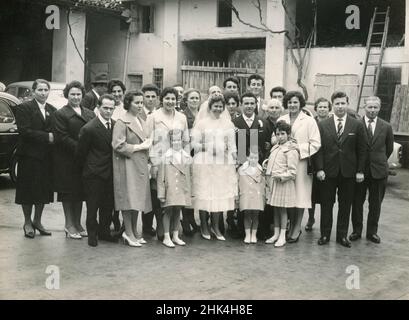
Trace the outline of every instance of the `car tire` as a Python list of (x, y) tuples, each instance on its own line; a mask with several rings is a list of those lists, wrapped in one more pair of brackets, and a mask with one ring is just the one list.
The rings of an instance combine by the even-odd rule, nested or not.
[(10, 170), (10, 177), (13, 183), (16, 183), (17, 177), (18, 164), (17, 157), (15, 156), (13, 156), (11, 161)]

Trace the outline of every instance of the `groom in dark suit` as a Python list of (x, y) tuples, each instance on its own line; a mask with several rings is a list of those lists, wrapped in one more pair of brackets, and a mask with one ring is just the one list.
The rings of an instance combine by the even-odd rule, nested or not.
[[(98, 107), (99, 112), (97, 116), (81, 128), (77, 151), (77, 160), (82, 172), (84, 190), (86, 195), (87, 215), (86, 223), (88, 235), (88, 245), (97, 247), (98, 239), (113, 242), (117, 240), (110, 235), (110, 225), (114, 206), (112, 156), (112, 129), (115, 122), (111, 119), (115, 106), (115, 98), (109, 94), (104, 94), (99, 98)], [(99, 212), (99, 225), (96, 217)]]
[(321, 137), (321, 148), (316, 155), (317, 175), (318, 180), (323, 182), (320, 190), (322, 199), (321, 210), (321, 224), (320, 226), (321, 236), (317, 244), (322, 245), (329, 243), (331, 234), (333, 219), (333, 206), (335, 202), (335, 195), (338, 194), (338, 207), (336, 241), (344, 247), (351, 247), (351, 243), (347, 240), (347, 235), (351, 208), (354, 196), (354, 192), (355, 182), (360, 183), (364, 182), (364, 171), (367, 152), (367, 140), (364, 127), (363, 122), (352, 117), (347, 114), (347, 110), (349, 103), (348, 96), (343, 92), (338, 91), (333, 93), (331, 99), (333, 106), (334, 116), (318, 123)]
[(352, 241), (358, 240), (361, 236), (363, 225), (363, 206), (366, 196), (368, 190), (369, 192), (369, 209), (367, 223), (366, 235), (367, 239), (375, 243), (380, 243), (381, 239), (377, 234), (379, 217), (380, 217), (381, 207), (385, 192), (388, 173), (388, 157), (392, 154), (394, 141), (393, 132), (391, 125), (378, 117), (381, 105), (381, 100), (377, 96), (368, 97), (364, 100), (365, 108), (365, 115), (362, 121), (366, 129), (365, 132), (367, 137), (369, 150), (365, 166), (365, 178), (364, 182), (356, 185), (355, 197), (352, 209), (352, 219), (353, 231), (349, 238)]

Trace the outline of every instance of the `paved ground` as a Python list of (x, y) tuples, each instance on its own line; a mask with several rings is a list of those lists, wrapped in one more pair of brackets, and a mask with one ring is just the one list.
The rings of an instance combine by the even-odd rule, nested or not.
[[(225, 242), (203, 240), (197, 235), (187, 240), (188, 246), (169, 249), (154, 239), (142, 248), (133, 248), (120, 244), (101, 243), (97, 248), (89, 248), (85, 240), (70, 240), (65, 238), (63, 230), (63, 213), (59, 203), (46, 207), (43, 223), (54, 232), (51, 238), (38, 236), (33, 240), (23, 238), (23, 217), (19, 207), (14, 204), (14, 188), (5, 174), (0, 177), (0, 299), (409, 299), (409, 222), (408, 217), (409, 195), (409, 170), (400, 170), (398, 176), (390, 178), (388, 191), (384, 204), (379, 235), (383, 238), (379, 246), (363, 239), (354, 244), (351, 250), (331, 242), (328, 246), (320, 247), (316, 243), (320, 235), (316, 224), (312, 233), (303, 232), (299, 242), (279, 249), (260, 243), (256, 245), (244, 245), (241, 241), (229, 239)], [(59, 267), (60, 281), (58, 290), (46, 289), (47, 274), (46, 270), (51, 264)], [(356, 277), (351, 283), (347, 269), (351, 265), (358, 267), (359, 284)], [(346, 283), (357, 285), (360, 289), (348, 289)]]

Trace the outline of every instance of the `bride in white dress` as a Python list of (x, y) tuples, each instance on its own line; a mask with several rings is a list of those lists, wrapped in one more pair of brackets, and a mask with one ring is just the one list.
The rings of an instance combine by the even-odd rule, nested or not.
[[(230, 119), (229, 114), (225, 108), (225, 102), (223, 96), (217, 96), (209, 99), (208, 108), (201, 108), (197, 116), (192, 131), (192, 146), (195, 151), (193, 163), (193, 184), (194, 206), (200, 212), (201, 230), (203, 238), (210, 239), (210, 232), (219, 240), (225, 240), (219, 228), (219, 223), (220, 215), (229, 210), (233, 210), (237, 193), (237, 179), (235, 167), (237, 151), (235, 141), (235, 137), (234, 126)], [(209, 231), (208, 220), (209, 212), (211, 219), (211, 227)]]

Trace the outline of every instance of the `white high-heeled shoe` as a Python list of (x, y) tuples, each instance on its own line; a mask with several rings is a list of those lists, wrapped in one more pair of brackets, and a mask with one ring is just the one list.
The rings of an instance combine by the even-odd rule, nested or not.
[(66, 228), (64, 228), (65, 233), (66, 237), (73, 239), (82, 239), (81, 235), (78, 233), (70, 233), (68, 229)]
[(132, 247), (141, 247), (142, 245), (141, 243), (133, 241), (127, 236), (125, 232), (123, 232), (122, 235), (122, 237), (124, 241), (124, 243)]
[(147, 242), (148, 241), (144, 240), (144, 238), (139, 238), (141, 239), (137, 239), (137, 243), (138, 242), (141, 244), (147, 244)]

